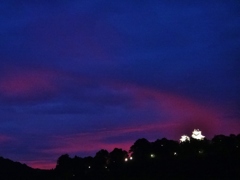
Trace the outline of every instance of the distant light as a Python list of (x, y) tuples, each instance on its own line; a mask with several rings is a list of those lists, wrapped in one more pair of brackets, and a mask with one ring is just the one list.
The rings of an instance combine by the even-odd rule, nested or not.
[(150, 155), (151, 158), (155, 158), (155, 155), (153, 154)]
[(175, 157), (177, 154), (177, 152), (174, 152)]
[(129, 161), (128, 160), (128, 158), (125, 158), (125, 162)]
[(134, 158), (130, 157), (130, 161), (131, 160)]
[(104, 167), (107, 169), (107, 166)]
[(192, 138), (199, 140), (202, 140), (206, 137), (202, 135), (200, 130), (198, 129), (194, 129), (194, 131), (192, 133)]
[(180, 139), (180, 142), (183, 142), (190, 141), (190, 140), (189, 136), (185, 135), (182, 135)]
[(91, 167), (92, 166), (88, 166), (89, 170)]
[(202, 154), (203, 152), (203, 150), (199, 150), (199, 154)]

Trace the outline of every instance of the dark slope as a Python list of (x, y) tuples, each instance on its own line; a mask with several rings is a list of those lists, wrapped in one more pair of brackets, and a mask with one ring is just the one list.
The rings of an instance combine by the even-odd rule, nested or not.
[(24, 164), (18, 163), (20, 162), (15, 162), (11, 160), (0, 157), (0, 179), (3, 180), (31, 180), (50, 179), (54, 179), (53, 176), (53, 171), (49, 170), (44, 170), (34, 169)]

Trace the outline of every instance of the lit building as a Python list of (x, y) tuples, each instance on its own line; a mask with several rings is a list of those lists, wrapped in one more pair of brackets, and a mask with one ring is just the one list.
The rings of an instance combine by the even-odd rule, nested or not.
[(202, 135), (200, 130), (198, 129), (194, 129), (194, 131), (192, 133), (192, 138), (199, 140), (202, 140), (206, 137)]
[(189, 136), (185, 135), (182, 135), (180, 139), (180, 142), (183, 142), (190, 141), (190, 140)]

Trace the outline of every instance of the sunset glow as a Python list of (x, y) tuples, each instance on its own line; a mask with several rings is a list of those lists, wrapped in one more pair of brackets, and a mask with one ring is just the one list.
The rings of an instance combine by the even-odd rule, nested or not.
[[(145, 138), (151, 142), (162, 138), (172, 139), (181, 143), (195, 139), (200, 140), (213, 138), (217, 134), (227, 135), (240, 133), (239, 95), (240, 89), (240, 50), (240, 10), (239, 1), (203, 1), (199, 2), (161, 1), (79, 1), (75, 0), (69, 1), (20, 1), (2, 0), (0, 4), (1, 9), (0, 74), (0, 156), (24, 163), (34, 168), (52, 169), (56, 167), (57, 158), (66, 153), (71, 157), (77, 156), (82, 157), (94, 156), (99, 150), (104, 149), (110, 152), (115, 148), (120, 148), (128, 152), (135, 141), (140, 138)], [(153, 161), (159, 158), (158, 154), (153, 150), (146, 155), (148, 159), (156, 157)], [(130, 154), (126, 164), (135, 163), (135, 155), (132, 163)], [(173, 150), (169, 154), (180, 156), (180, 152)], [(121, 156), (121, 161), (127, 161)]]

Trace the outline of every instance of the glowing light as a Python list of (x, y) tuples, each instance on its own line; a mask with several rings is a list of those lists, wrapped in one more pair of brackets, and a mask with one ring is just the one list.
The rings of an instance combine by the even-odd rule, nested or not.
[(177, 152), (174, 152), (175, 157), (177, 154)]
[(92, 166), (88, 166), (89, 170), (91, 167)]
[(183, 142), (190, 141), (190, 140), (189, 136), (185, 135), (182, 135), (180, 139), (180, 142)]
[(129, 161), (128, 160), (128, 158), (125, 158), (125, 162)]
[(202, 140), (206, 137), (202, 135), (200, 130), (198, 129), (194, 129), (194, 131), (192, 133), (192, 138), (199, 140)]
[(131, 160), (134, 158), (130, 157), (130, 161)]
[(155, 155), (153, 154), (150, 155), (151, 158), (155, 158)]

